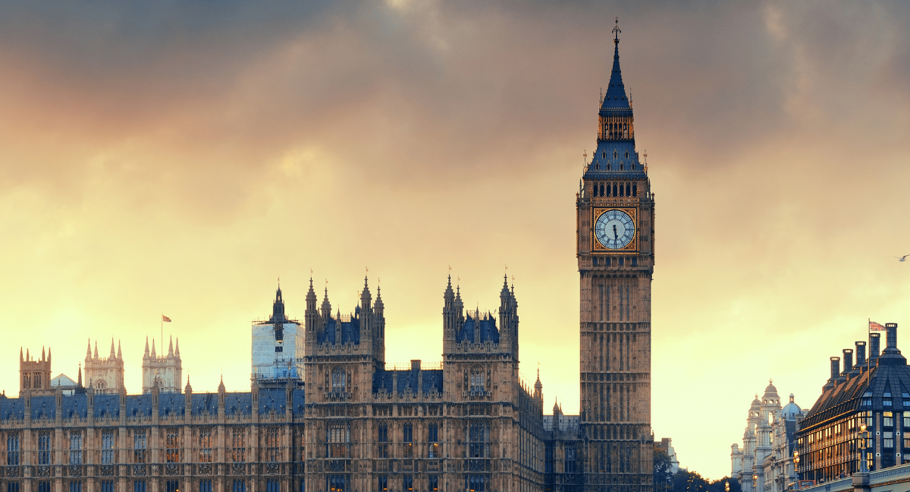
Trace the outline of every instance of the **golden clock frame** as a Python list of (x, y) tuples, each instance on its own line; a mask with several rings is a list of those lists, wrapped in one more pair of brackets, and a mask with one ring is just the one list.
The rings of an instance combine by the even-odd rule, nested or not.
[[(592, 209), (591, 234), (591, 254), (634, 254), (638, 253), (639, 247), (639, 234), (640, 224), (638, 218), (638, 207), (606, 207), (602, 208), (596, 207)], [(598, 218), (603, 214), (613, 210), (618, 210), (627, 213), (631, 218), (635, 226), (635, 230), (632, 241), (622, 249), (610, 249), (604, 246), (597, 240), (595, 229)]]

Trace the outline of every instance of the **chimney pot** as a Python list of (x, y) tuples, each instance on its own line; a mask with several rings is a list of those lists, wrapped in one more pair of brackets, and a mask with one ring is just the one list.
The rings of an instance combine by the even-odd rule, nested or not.
[(866, 345), (866, 341), (855, 341), (856, 351), (856, 367), (861, 368), (866, 362), (866, 351), (865, 353)]
[(843, 361), (844, 359), (843, 371), (845, 375), (853, 368), (853, 349), (843, 349)]
[(839, 376), (840, 372), (840, 357), (830, 357), (831, 371), (831, 379), (834, 380)]
[(880, 355), (880, 333), (870, 333), (870, 362), (875, 363)]

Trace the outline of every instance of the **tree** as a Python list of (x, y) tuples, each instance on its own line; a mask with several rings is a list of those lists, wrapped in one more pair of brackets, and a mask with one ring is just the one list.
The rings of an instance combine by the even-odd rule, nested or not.
[(660, 448), (655, 447), (653, 455), (653, 483), (655, 492), (668, 492), (671, 486), (673, 476), (672, 471), (672, 462), (667, 452)]
[(690, 472), (681, 468), (679, 471), (672, 476), (672, 492), (709, 492), (710, 483), (702, 477), (696, 472)]

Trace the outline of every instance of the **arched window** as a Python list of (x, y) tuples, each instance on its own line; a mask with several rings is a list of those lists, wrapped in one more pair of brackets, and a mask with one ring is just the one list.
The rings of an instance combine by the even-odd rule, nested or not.
[(626, 196), (631, 196), (631, 185), (627, 183), (626, 186)]
[(332, 370), (332, 392), (344, 392), (346, 388), (346, 375), (343, 368), (337, 367)]
[(636, 196), (637, 198), (637, 184), (634, 184), (632, 188), (632, 196)]
[(609, 183), (606, 186), (606, 196), (610, 196), (611, 194), (611, 187)]
[(629, 152), (627, 150), (625, 153), (625, 157), (627, 160), (630, 156)]
[(483, 369), (479, 366), (476, 366), (471, 369), (470, 376), (470, 392), (483, 392), (485, 389), (485, 381)]
[(593, 196), (598, 196), (598, 188), (596, 184), (595, 184), (593, 188)]
[(612, 192), (613, 196), (618, 196), (617, 191), (617, 186), (614, 182)]
[(624, 187), (621, 183), (619, 186), (619, 196), (625, 196), (624, 193)]
[(620, 165), (620, 169), (621, 171), (624, 170), (624, 163), (621, 162)]
[(607, 165), (607, 171), (610, 171), (611, 169), (611, 165), (609, 162)]
[(604, 194), (604, 186), (602, 183), (600, 186), (600, 195), (603, 196)]
[(618, 152), (614, 150), (613, 157), (614, 159), (618, 158)]
[(606, 158), (605, 151), (602, 151), (602, 159), (605, 159)]

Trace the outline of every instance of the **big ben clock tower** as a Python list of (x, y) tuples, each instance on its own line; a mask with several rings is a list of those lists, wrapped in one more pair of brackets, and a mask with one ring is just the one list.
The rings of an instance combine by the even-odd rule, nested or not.
[(651, 391), (650, 377), (651, 357), (651, 285), (654, 261), (654, 201), (646, 166), (641, 162), (635, 145), (632, 107), (623, 86), (618, 53), (619, 29), (614, 27), (614, 57), (609, 86), (600, 104), (597, 149), (585, 170), (577, 199), (577, 254), (580, 277), (580, 405), (584, 444), (584, 490), (591, 491), (647, 492), (652, 490)]

